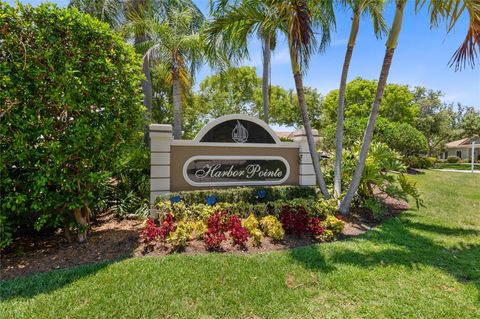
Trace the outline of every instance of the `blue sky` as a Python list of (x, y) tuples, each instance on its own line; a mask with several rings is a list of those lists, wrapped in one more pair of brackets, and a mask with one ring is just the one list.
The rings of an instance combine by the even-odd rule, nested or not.
[[(468, 18), (465, 14), (459, 21), (452, 32), (447, 35), (444, 24), (437, 29), (429, 30), (429, 18), (425, 10), (415, 14), (413, 7), (414, 0), (410, 0), (407, 8), (402, 30), (390, 73), (389, 82), (405, 84), (412, 86), (420, 85), (445, 92), (445, 102), (458, 102), (480, 109), (480, 67), (456, 72), (448, 66), (448, 61), (453, 53), (463, 40), (467, 26)], [(326, 52), (322, 54), (317, 54), (312, 57), (308, 73), (304, 81), (306, 85), (314, 87), (324, 94), (338, 87), (345, 49), (350, 29), (350, 14), (342, 9), (336, 9), (337, 29), (332, 35), (332, 41)], [(361, 21), (357, 42), (351, 64), (349, 75), (349, 80), (359, 76), (369, 79), (377, 79), (383, 58), (385, 39), (376, 40), (368, 18)], [(272, 58), (272, 84), (279, 85), (286, 88), (294, 88), (293, 78), (291, 74), (287, 48), (284, 39), (280, 39)], [(244, 65), (257, 66), (257, 72), (261, 75), (261, 46), (256, 38), (252, 37), (250, 47), (250, 60), (245, 61)], [(385, 14), (387, 23), (390, 24), (393, 18), (393, 4), (390, 4)], [(203, 68), (197, 75), (197, 83), (201, 81), (205, 76), (213, 72), (207, 68)], [(208, 0), (195, 1), (200, 9), (208, 13)], [(68, 0), (51, 1), (63, 6), (68, 5)], [(39, 4), (40, 0), (22, 1), (23, 3)], [(13, 4), (14, 0), (7, 0), (8, 4)]]

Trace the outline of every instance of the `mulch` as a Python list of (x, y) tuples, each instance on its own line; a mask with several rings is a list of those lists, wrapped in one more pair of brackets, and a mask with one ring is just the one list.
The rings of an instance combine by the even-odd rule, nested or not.
[[(52, 234), (42, 234), (34, 233), (22, 235), (14, 240), (14, 244), (0, 254), (0, 280), (5, 280), (27, 275), (58, 269), (68, 268), (91, 263), (118, 259), (133, 256), (143, 256), (147, 255), (158, 256), (175, 253), (170, 246), (162, 243), (148, 244), (144, 243), (141, 237), (141, 232), (144, 227), (144, 222), (137, 220), (121, 220), (114, 218), (112, 214), (107, 213), (99, 216), (93, 223), (90, 228), (87, 241), (83, 243), (73, 242), (69, 243), (60, 232)], [(287, 235), (283, 242), (275, 242), (268, 238), (262, 238), (260, 247), (253, 247), (250, 240), (244, 248), (231, 246), (230, 241), (224, 243), (219, 252), (242, 254), (248, 254), (282, 250), (297, 247), (310, 245), (318, 242), (311, 237), (305, 236)], [(339, 239), (357, 236), (374, 227), (378, 224), (371, 219), (365, 211), (359, 210), (353, 212), (346, 221), (345, 228)], [(389, 215), (393, 216), (408, 208), (407, 203), (389, 198), (384, 198), (385, 203), (389, 206)], [(190, 254), (207, 253), (202, 241), (195, 240), (190, 242), (182, 253)]]

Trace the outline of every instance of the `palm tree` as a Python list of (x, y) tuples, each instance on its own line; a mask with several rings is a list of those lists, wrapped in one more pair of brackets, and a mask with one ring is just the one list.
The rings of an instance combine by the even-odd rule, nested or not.
[[(376, 120), (386, 84), (394, 53), (398, 42), (398, 38), (400, 34), (405, 7), (407, 0), (396, 0), (396, 7), (394, 19), (388, 37), (386, 44), (386, 50), (380, 75), (377, 86), (377, 90), (367, 126), (364, 136), (362, 145), (354, 174), (348, 190), (340, 205), (339, 210), (342, 214), (347, 214), (354, 196), (357, 191), (363, 172), (365, 166), (365, 162), (372, 139)], [(456, 65), (457, 68), (463, 66), (468, 62), (473, 67), (475, 63), (475, 59), (478, 58), (477, 52), (480, 47), (480, 2), (477, 0), (431, 0), (428, 7), (431, 18), (431, 26), (437, 26), (440, 19), (448, 19), (448, 31), (451, 31), (461, 14), (466, 10), (470, 17), (470, 22), (468, 31), (465, 39), (462, 45), (456, 52), (452, 58), (451, 65)], [(416, 0), (416, 10), (421, 9), (428, 0)]]
[(324, 197), (328, 198), (330, 197), (320, 166), (320, 162), (312, 132), (309, 116), (305, 99), (303, 81), (303, 73), (308, 67), (309, 59), (316, 46), (316, 40), (314, 34), (314, 28), (319, 27), (322, 35), (320, 45), (322, 51), (330, 40), (330, 27), (334, 22), (334, 15), (331, 1), (312, 1), (311, 3), (301, 0), (294, 0), (292, 1), (272, 1), (272, 5), (278, 13), (272, 20), (272, 26), (276, 26), (284, 33), (287, 38), (293, 75), (302, 119), (316, 176), (317, 182)]
[(294, 77), (300, 111), (318, 184), (323, 195), (328, 198), (329, 194), (326, 185), (320, 166), (319, 158), (313, 136), (305, 99), (302, 74), (307, 68), (309, 59), (316, 47), (316, 41), (313, 29), (318, 26), (322, 34), (320, 48), (324, 49), (330, 38), (330, 27), (334, 22), (332, 1), (325, 0), (308, 2), (303, 0), (282, 1), (278, 0), (268, 0), (264, 1), (252, 0), (243, 0), (240, 5), (229, 6), (225, 12), (219, 12), (205, 30), (207, 45), (210, 50), (220, 47), (222, 50), (238, 57), (247, 56), (247, 40), (250, 34), (257, 32), (273, 35), (279, 30), (287, 36), (292, 69)]
[(344, 109), (345, 92), (350, 62), (355, 44), (360, 24), (360, 19), (363, 13), (367, 13), (370, 15), (373, 23), (374, 32), (377, 37), (381, 36), (382, 33), (386, 31), (386, 26), (382, 14), (384, 4), (384, 0), (343, 0), (343, 4), (351, 9), (352, 13), (352, 22), (350, 34), (344, 61), (339, 89), (337, 114), (336, 135), (336, 150), (334, 174), (334, 193), (336, 197), (339, 197), (342, 191), (341, 186), (342, 179), (341, 178), (342, 171), (341, 170), (342, 161)]
[(160, 18), (149, 10), (143, 12), (147, 13), (137, 16), (131, 16), (132, 25), (130, 26), (134, 31), (143, 28), (145, 36), (143, 40), (136, 44), (143, 53), (144, 51), (143, 59), (147, 61), (146, 65), (150, 65), (152, 61), (157, 61), (163, 64), (167, 67), (170, 73), (167, 79), (172, 85), (173, 111), (173, 135), (176, 140), (182, 138), (182, 117), (183, 101), (185, 97), (186, 89), (192, 81), (197, 68), (198, 68), (203, 60), (203, 43), (199, 32), (200, 24), (195, 19), (195, 12), (188, 8), (183, 9), (171, 9), (167, 11), (165, 19)]
[[(205, 19), (203, 15), (196, 5), (190, 0), (82, 0), (71, 0), (69, 5), (77, 7), (81, 11), (89, 14), (109, 24), (114, 29), (123, 31), (126, 37), (132, 39), (135, 46), (139, 49), (142, 54), (142, 68), (145, 78), (141, 84), (144, 95), (144, 104), (146, 108), (147, 117), (151, 116), (153, 106), (152, 101), (153, 90), (150, 70), (151, 68), (152, 56), (145, 54), (145, 44), (149, 41), (148, 34), (148, 24), (154, 17), (157, 21), (167, 21), (170, 10), (189, 10), (192, 16), (192, 25), (198, 30), (203, 23)], [(148, 144), (148, 129), (146, 126), (144, 135), (145, 143)]]
[(265, 122), (269, 123), (269, 110), (270, 71), (271, 53), (275, 49), (276, 43), (276, 34), (275, 30), (268, 30), (262, 27), (274, 12), (270, 8), (267, 3), (269, 1), (252, 1), (248, 0), (238, 1), (230, 1), (220, 0), (212, 2), (210, 11), (213, 18), (207, 25), (205, 29), (207, 44), (211, 50), (216, 50), (220, 44), (224, 51), (229, 53), (231, 57), (233, 57), (239, 60), (249, 55), (247, 43), (251, 36), (255, 34), (259, 37), (262, 43), (262, 53), (263, 57), (262, 78), (263, 118)]

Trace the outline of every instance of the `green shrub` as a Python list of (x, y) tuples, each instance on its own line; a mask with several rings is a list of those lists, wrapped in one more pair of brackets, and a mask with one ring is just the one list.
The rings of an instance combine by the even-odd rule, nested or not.
[(248, 230), (246, 231), (252, 232), (254, 229), (258, 229), (259, 227), (259, 222), (255, 216), (254, 214), (250, 214), (248, 217), (243, 219), (242, 222), (242, 226)]
[[(190, 191), (186, 191), (161, 195), (157, 197), (157, 201), (166, 201), (175, 196), (179, 196), (184, 203), (188, 205), (206, 203), (207, 196), (214, 195), (218, 203), (234, 203), (239, 202), (254, 203), (275, 201), (280, 199), (287, 200), (298, 198), (306, 198), (318, 196), (316, 187), (302, 186), (267, 186), (263, 187), (242, 187), (223, 189), (202, 190)], [(266, 191), (265, 198), (260, 198), (259, 193), (262, 189)]]
[(182, 249), (186, 247), (188, 240), (189, 242), (192, 238), (193, 233), (194, 229), (192, 228), (192, 224), (184, 221), (180, 221), (173, 232), (171, 232), (167, 238), (167, 242), (171, 243), (174, 247), (178, 249)]
[(447, 158), (447, 162), (450, 163), (456, 163), (460, 162), (461, 159), (459, 157), (455, 156), (450, 156)]
[(384, 204), (374, 198), (369, 198), (363, 203), (364, 207), (370, 210), (373, 218), (375, 220), (380, 221), (384, 220), (387, 209)]
[(345, 222), (339, 219), (332, 215), (328, 215), (325, 220), (321, 222), (321, 225), (324, 229), (329, 230), (333, 232), (333, 234), (339, 234), (343, 231), (345, 224)]
[(402, 161), (406, 166), (411, 168), (426, 169), (431, 168), (437, 160), (436, 158), (423, 156), (403, 156)]
[(0, 53), (0, 98), (3, 116), (0, 122), (0, 143), (1, 155), (0, 174), (1, 212), (7, 217), (8, 225), (16, 226), (21, 221), (36, 215), (35, 229), (71, 225), (74, 213), (83, 237), (90, 215), (104, 193), (104, 187), (109, 183), (118, 162), (125, 150), (138, 142), (141, 136), (144, 113), (140, 83), (142, 78), (141, 60), (132, 47), (106, 25), (72, 8), (62, 9), (50, 4), (44, 4), (34, 7), (18, 3), (16, 9), (0, 1), (1, 48)]
[(264, 217), (260, 220), (260, 224), (261, 228), (265, 234), (265, 235), (270, 237), (275, 240), (279, 241), (284, 239), (285, 233), (281, 223), (276, 217), (272, 215), (269, 215)]
[[(401, 160), (400, 154), (390, 149), (386, 144), (378, 143), (372, 143), (367, 158), (358, 190), (355, 196), (354, 205), (361, 206), (368, 198), (373, 198), (375, 191), (393, 198), (406, 200), (408, 196), (412, 196), (417, 203), (417, 207), (421, 205), (421, 200), (415, 184), (405, 176), (406, 167)], [(342, 179), (344, 183), (342, 186), (343, 191), (349, 188), (347, 182), (351, 180), (355, 170), (358, 156), (360, 151), (361, 144), (357, 142), (351, 150), (344, 150), (342, 157)], [(325, 161), (324, 165), (325, 177), (328, 182), (333, 182), (333, 164), (334, 158)]]
[(335, 239), (335, 236), (332, 230), (326, 229), (324, 229), (323, 233), (317, 236), (316, 235), (316, 239), (320, 241), (329, 242)]
[[(408, 123), (393, 122), (379, 116), (376, 123), (373, 140), (374, 142), (387, 144), (389, 148), (398, 152), (403, 156), (420, 155), (428, 153), (428, 141), (422, 132), (418, 130)], [(359, 137), (363, 135), (364, 131), (368, 121), (368, 118), (353, 117), (345, 120), (344, 131), (344, 147), (347, 149), (353, 148)], [(329, 149), (335, 149), (335, 144), (336, 124), (334, 123), (325, 128), (325, 146)]]
[(261, 230), (257, 228), (250, 230), (249, 234), (252, 241), (252, 245), (255, 247), (259, 246), (261, 243), (261, 239), (263, 238), (263, 234)]

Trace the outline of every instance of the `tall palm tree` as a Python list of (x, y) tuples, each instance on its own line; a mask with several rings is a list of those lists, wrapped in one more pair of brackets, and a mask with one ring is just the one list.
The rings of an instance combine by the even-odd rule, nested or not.
[(384, 0), (343, 0), (343, 5), (349, 8), (352, 12), (352, 20), (351, 29), (343, 65), (338, 96), (337, 121), (336, 128), (336, 150), (334, 174), (334, 193), (336, 197), (339, 197), (342, 191), (341, 186), (342, 181), (341, 177), (342, 171), (341, 172), (343, 142), (344, 106), (346, 86), (350, 62), (355, 44), (360, 24), (362, 14), (367, 13), (370, 15), (373, 23), (374, 32), (377, 37), (381, 36), (382, 33), (386, 31), (386, 26), (382, 14), (384, 6)]
[[(150, 70), (153, 56), (145, 54), (145, 44), (148, 40), (148, 23), (154, 18), (158, 21), (167, 21), (170, 10), (189, 10), (192, 16), (192, 25), (198, 30), (203, 23), (205, 18), (196, 5), (190, 0), (71, 0), (69, 5), (76, 7), (81, 11), (89, 14), (105, 22), (109, 23), (112, 28), (118, 30), (122, 30), (127, 38), (133, 39), (134, 45), (139, 49), (142, 54), (142, 68), (145, 78), (141, 84), (144, 95), (144, 104), (146, 108), (147, 116), (151, 116), (153, 106), (152, 103), (153, 90)], [(148, 128), (145, 128), (145, 141), (148, 145)]]
[(277, 15), (272, 19), (273, 25), (277, 27), (284, 33), (287, 38), (293, 75), (302, 119), (316, 176), (317, 183), (324, 197), (328, 198), (330, 197), (320, 166), (320, 162), (312, 132), (309, 116), (305, 99), (303, 81), (303, 74), (308, 67), (309, 60), (316, 47), (316, 40), (314, 34), (314, 28), (318, 27), (322, 35), (320, 43), (320, 49), (324, 49), (330, 39), (330, 28), (334, 23), (334, 17), (332, 3), (331, 1), (316, 1), (308, 2), (303, 0), (283, 1), (276, 0), (271, 3), (277, 12)]
[[(364, 136), (362, 145), (354, 174), (348, 190), (340, 205), (339, 210), (342, 214), (347, 214), (354, 196), (357, 191), (363, 171), (365, 166), (365, 162), (372, 139), (376, 120), (386, 84), (393, 57), (401, 30), (404, 12), (407, 0), (396, 0), (395, 16), (388, 37), (386, 44), (386, 49), (381, 71), (377, 86), (377, 90), (366, 130)], [(473, 67), (478, 56), (478, 52), (480, 47), (480, 1), (476, 0), (430, 0), (428, 8), (431, 19), (431, 26), (437, 26), (440, 19), (448, 19), (448, 31), (451, 31), (461, 14), (466, 10), (470, 17), (470, 21), (468, 31), (465, 39), (461, 46), (452, 57), (451, 64), (461, 67), (468, 63)], [(424, 6), (427, 0), (416, 0), (416, 9), (417, 11)]]
[(330, 196), (328, 192), (324, 178), (320, 168), (319, 158), (313, 136), (305, 99), (302, 74), (307, 68), (310, 56), (316, 49), (316, 40), (314, 34), (314, 28), (318, 26), (322, 34), (320, 48), (325, 48), (330, 38), (330, 27), (334, 22), (332, 1), (324, 0), (308, 2), (304, 0), (283, 1), (277, 0), (244, 0), (238, 5), (228, 7), (227, 11), (216, 15), (213, 21), (207, 25), (205, 32), (209, 49), (220, 47), (225, 51), (240, 57), (248, 54), (247, 47), (247, 41), (249, 35), (257, 32), (273, 35), (279, 30), (287, 36), (292, 69), (294, 77), (300, 111), (318, 184), (322, 193), (326, 197)]
[(143, 11), (148, 13), (137, 16), (130, 16), (132, 23), (130, 27), (134, 30), (141, 28), (144, 30), (145, 38), (136, 44), (144, 54), (143, 56), (149, 66), (152, 61), (158, 61), (171, 71), (167, 80), (172, 83), (173, 113), (173, 135), (175, 139), (181, 139), (182, 135), (182, 116), (183, 102), (185, 95), (187, 86), (191, 83), (197, 69), (203, 60), (203, 43), (199, 31), (200, 27), (199, 23), (195, 19), (195, 12), (188, 8), (182, 9), (171, 9), (167, 11), (165, 19), (160, 18), (149, 10)]
[(252, 35), (256, 34), (260, 38), (262, 45), (262, 54), (263, 58), (262, 75), (263, 120), (268, 123), (269, 119), (269, 92), (270, 84), (271, 52), (275, 50), (276, 42), (276, 34), (275, 30), (268, 30), (262, 27), (274, 12), (268, 5), (268, 1), (253, 1), (249, 0), (235, 1), (220, 0), (211, 2), (211, 14), (213, 18), (207, 25), (205, 29), (207, 44), (211, 50), (216, 50), (219, 45), (234, 58), (238, 60), (249, 56), (248, 46), (248, 41)]

